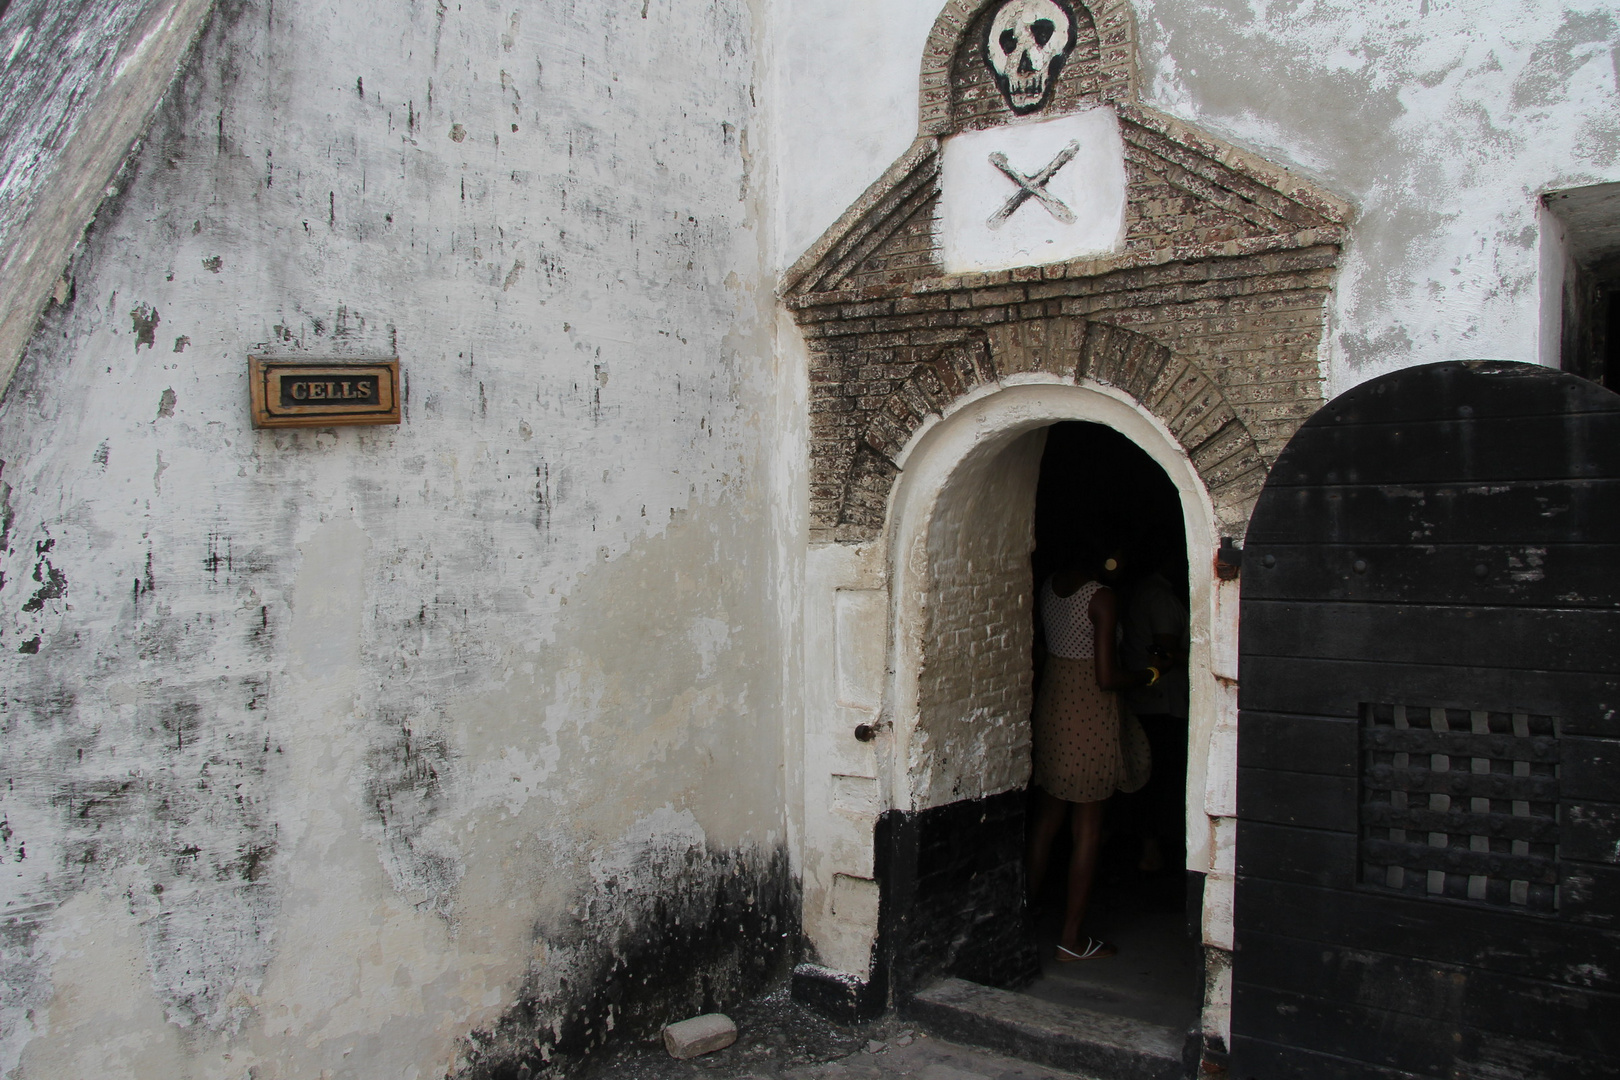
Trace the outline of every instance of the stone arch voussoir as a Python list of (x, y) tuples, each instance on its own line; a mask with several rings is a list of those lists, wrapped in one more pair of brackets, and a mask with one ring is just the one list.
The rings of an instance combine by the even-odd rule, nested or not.
[(896, 466), (901, 453), (914, 434), (930, 416), (943, 416), (954, 402), (980, 385), (998, 378), (987, 340), (983, 336), (946, 348), (929, 361), (918, 365), (896, 391), (890, 395), (868, 423), (862, 435), (861, 448), (873, 451)]
[(1227, 401), (1218, 384), (1195, 361), (1142, 334), (1106, 323), (1064, 316), (1000, 323), (973, 340), (949, 347), (918, 367), (879, 407), (867, 425), (847, 473), (837, 531), (841, 540), (865, 540), (882, 531), (890, 492), (901, 471), (900, 458), (912, 438), (930, 417), (943, 417), (966, 395), (982, 385), (1027, 373), (1043, 373), (1074, 382), (1088, 379), (1121, 390), (1162, 423), (1183, 448), (1209, 493), (1223, 534), (1239, 536), (1265, 479), (1268, 466), (1251, 432)]

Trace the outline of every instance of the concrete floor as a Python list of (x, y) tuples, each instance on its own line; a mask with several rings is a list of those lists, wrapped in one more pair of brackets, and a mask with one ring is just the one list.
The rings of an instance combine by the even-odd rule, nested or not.
[(1043, 1000), (1119, 1015), (1184, 1031), (1197, 1022), (1202, 1003), (1202, 952), (1186, 932), (1184, 883), (1177, 874), (1144, 878), (1131, 872), (1112, 882), (1100, 883), (1085, 926), (1089, 933), (1117, 945), (1118, 954), (1110, 958), (1058, 964), (1055, 957), (1062, 894), (1044, 898), (1037, 926), (1043, 958), (1042, 977), (1022, 991)]
[(1054, 1070), (929, 1036), (912, 1024), (891, 1016), (863, 1025), (839, 1025), (790, 1000), (784, 990), (737, 1007), (731, 1014), (739, 1028), (739, 1040), (729, 1048), (688, 1061), (672, 1060), (657, 1039), (622, 1044), (570, 1071), (575, 1080), (892, 1080), (1091, 1080), (1081, 1074)]

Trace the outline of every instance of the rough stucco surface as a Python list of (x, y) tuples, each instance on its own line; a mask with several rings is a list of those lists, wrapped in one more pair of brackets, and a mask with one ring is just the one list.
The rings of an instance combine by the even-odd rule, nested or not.
[[(1530, 361), (1539, 359), (1538, 194), (1547, 189), (1620, 179), (1620, 18), (1609, 4), (1538, 1), (1483, 7), (1458, 0), (1221, 0), (1143, 0), (1135, 5), (1145, 102), (1306, 172), (1357, 207), (1334, 304), (1327, 358), (1331, 394), (1400, 365), (1481, 356)], [(791, 262), (908, 146), (916, 131), (915, 82), (919, 52), (939, 5), (910, 2), (885, 15), (882, 36), (896, 48), (872, 52), (866, 38), (845, 36), (842, 27), (867, 17), (859, 0), (791, 0), (786, 20), (804, 53), (783, 67), (783, 258)], [(852, 132), (837, 157), (824, 151), (831, 134), (820, 110), (807, 105), (825, 94), (850, 96), (838, 122)], [(857, 71), (862, 93), (825, 86), (845, 71)]]
[(0, 309), (0, 394), (4, 389), (43, 308), (53, 299), (64, 299), (71, 289), (60, 277), (84, 230), (165, 92), (212, 8), (212, 0), (19, 0), (0, 8), (0, 174), (0, 280), (5, 282), (5, 304)]
[(0, 67), (8, 92), (0, 104), (0, 230), (10, 233), (45, 184), (57, 151), (67, 142), (76, 123), (84, 118), (83, 106), (110, 78), (125, 39), (154, 5), (125, 3), (114, 0), (90, 0), (86, 3), (49, 3), (44, 0), (18, 0), (0, 6), (7, 18)]
[(1155, 99), (1177, 112), (1298, 163), (1359, 204), (1357, 224), (1345, 259), (1332, 349), (1335, 392), (1398, 366), (1478, 356), (1534, 361), (1539, 355), (1538, 194), (1544, 190), (1620, 179), (1620, 17), (1608, 3), (1566, 4), (1542, 0), (1482, 10), (1460, 0), (1423, 0), (1419, 4), (1271, 3), (1247, 4), (1151, 3), (1139, 9), (1146, 83)]
[[(617, 6), (350, 2), (337, 20), (328, 4), (225, 3), (73, 268), (74, 295), (44, 317), (0, 411), (0, 915), (0, 1071), (9, 1076), (255, 1077), (492, 1075), (521, 1061), (537, 1069), (606, 1036), (722, 1004), (779, 971), (794, 895), (783, 847), (782, 627), (769, 586), (782, 575), (769, 391), (772, 320), (754, 150), (755, 14), (744, 4), (668, 0)], [(247, 425), (246, 356), (252, 350), (307, 356), (401, 356), (408, 394), (400, 427), (256, 432)]]

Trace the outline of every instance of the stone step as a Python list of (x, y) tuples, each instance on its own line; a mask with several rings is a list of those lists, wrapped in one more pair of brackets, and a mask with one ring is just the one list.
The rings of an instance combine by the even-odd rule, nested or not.
[(1192, 1075), (1191, 1058), (1185, 1055), (1189, 1040), (1186, 1033), (1162, 1026), (1083, 1008), (1044, 1001), (1027, 995), (950, 978), (935, 983), (915, 994), (901, 1007), (901, 1014), (942, 1037), (976, 1045), (1056, 1068), (1083, 1073), (1101, 1080), (1179, 1080)]

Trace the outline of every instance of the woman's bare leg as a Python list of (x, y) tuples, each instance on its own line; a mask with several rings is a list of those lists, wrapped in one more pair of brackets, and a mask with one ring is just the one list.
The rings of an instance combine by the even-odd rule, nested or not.
[(1084, 947), (1080, 935), (1080, 929), (1088, 904), (1100, 851), (1104, 801), (1074, 804), (1071, 822), (1074, 844), (1069, 873), (1066, 911), (1060, 943), (1066, 949), (1075, 950)]
[(1026, 858), (1026, 885), (1028, 897), (1032, 902), (1036, 899), (1045, 880), (1052, 848), (1057, 834), (1063, 823), (1065, 812), (1071, 804), (1059, 799), (1042, 789), (1037, 788), (1037, 802), (1035, 816), (1030, 828)]

